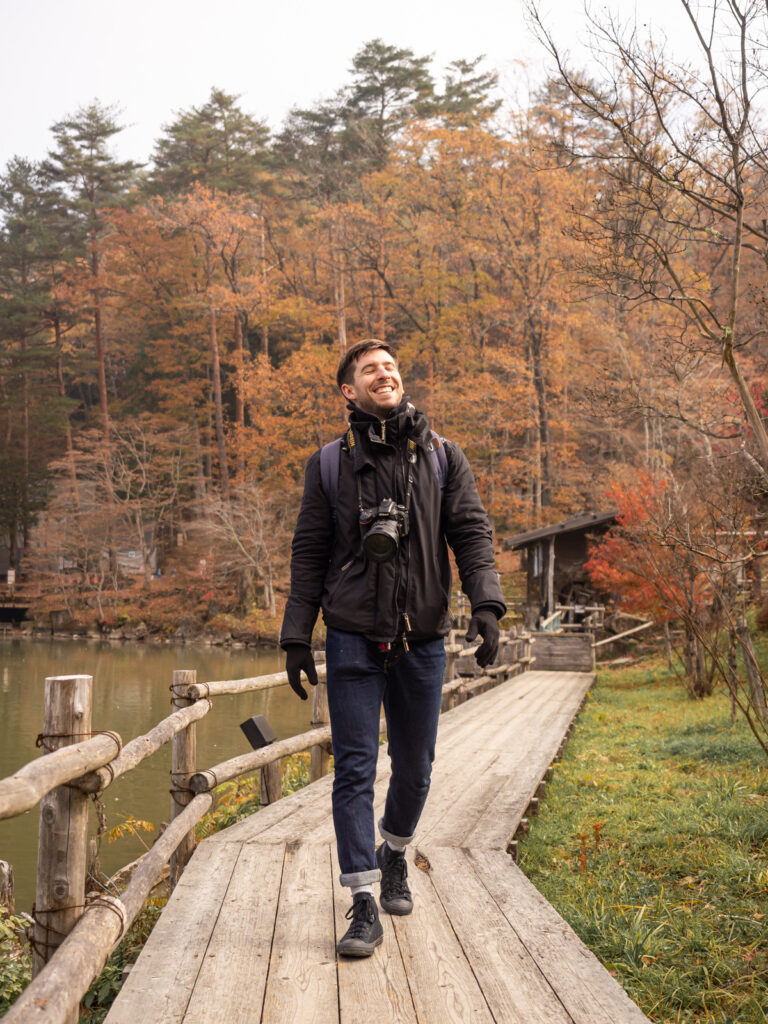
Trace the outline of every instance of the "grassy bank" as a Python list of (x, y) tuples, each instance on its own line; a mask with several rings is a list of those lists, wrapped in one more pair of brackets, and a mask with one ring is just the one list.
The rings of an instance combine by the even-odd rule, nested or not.
[(757, 1024), (768, 1020), (768, 762), (744, 723), (731, 723), (727, 698), (722, 692), (702, 702), (693, 702), (657, 660), (629, 670), (601, 669), (594, 688), (520, 852), (520, 866), (653, 1021), (664, 1022), (717, 1022), (723, 1024)]

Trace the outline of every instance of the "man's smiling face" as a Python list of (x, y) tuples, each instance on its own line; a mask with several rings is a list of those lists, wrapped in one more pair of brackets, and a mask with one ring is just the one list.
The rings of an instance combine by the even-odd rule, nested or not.
[(383, 419), (395, 408), (399, 405), (403, 397), (403, 387), (396, 361), (390, 353), (383, 349), (371, 349), (360, 356), (355, 365), (352, 383), (342, 385), (342, 393), (361, 410)]

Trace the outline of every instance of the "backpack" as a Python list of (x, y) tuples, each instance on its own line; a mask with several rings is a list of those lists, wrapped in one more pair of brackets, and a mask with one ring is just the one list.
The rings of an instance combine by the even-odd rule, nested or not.
[[(320, 462), (321, 482), (332, 509), (335, 521), (339, 477), (340, 473), (340, 462), (343, 438), (339, 438), (323, 446), (320, 453)], [(445, 489), (448, 475), (448, 463), (447, 456), (444, 446), (444, 438), (440, 437), (435, 431), (431, 431), (433, 442), (432, 447), (429, 452), (434, 470), (442, 493)]]

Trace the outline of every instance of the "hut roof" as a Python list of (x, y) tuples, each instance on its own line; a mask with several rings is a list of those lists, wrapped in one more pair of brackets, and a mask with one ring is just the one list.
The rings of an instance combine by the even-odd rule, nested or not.
[(602, 512), (586, 511), (577, 514), (561, 522), (516, 535), (505, 539), (503, 546), (508, 550), (514, 550), (551, 536), (580, 531), (615, 521), (617, 514), (616, 510)]

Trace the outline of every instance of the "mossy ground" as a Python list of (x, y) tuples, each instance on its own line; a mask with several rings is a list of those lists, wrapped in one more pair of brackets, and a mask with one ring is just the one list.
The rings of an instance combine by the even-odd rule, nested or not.
[(653, 1021), (757, 1024), (768, 1020), (768, 762), (743, 720), (731, 723), (728, 698), (722, 691), (703, 701), (693, 701), (657, 660), (629, 670), (602, 669), (525, 841), (520, 846), (520, 866)]

